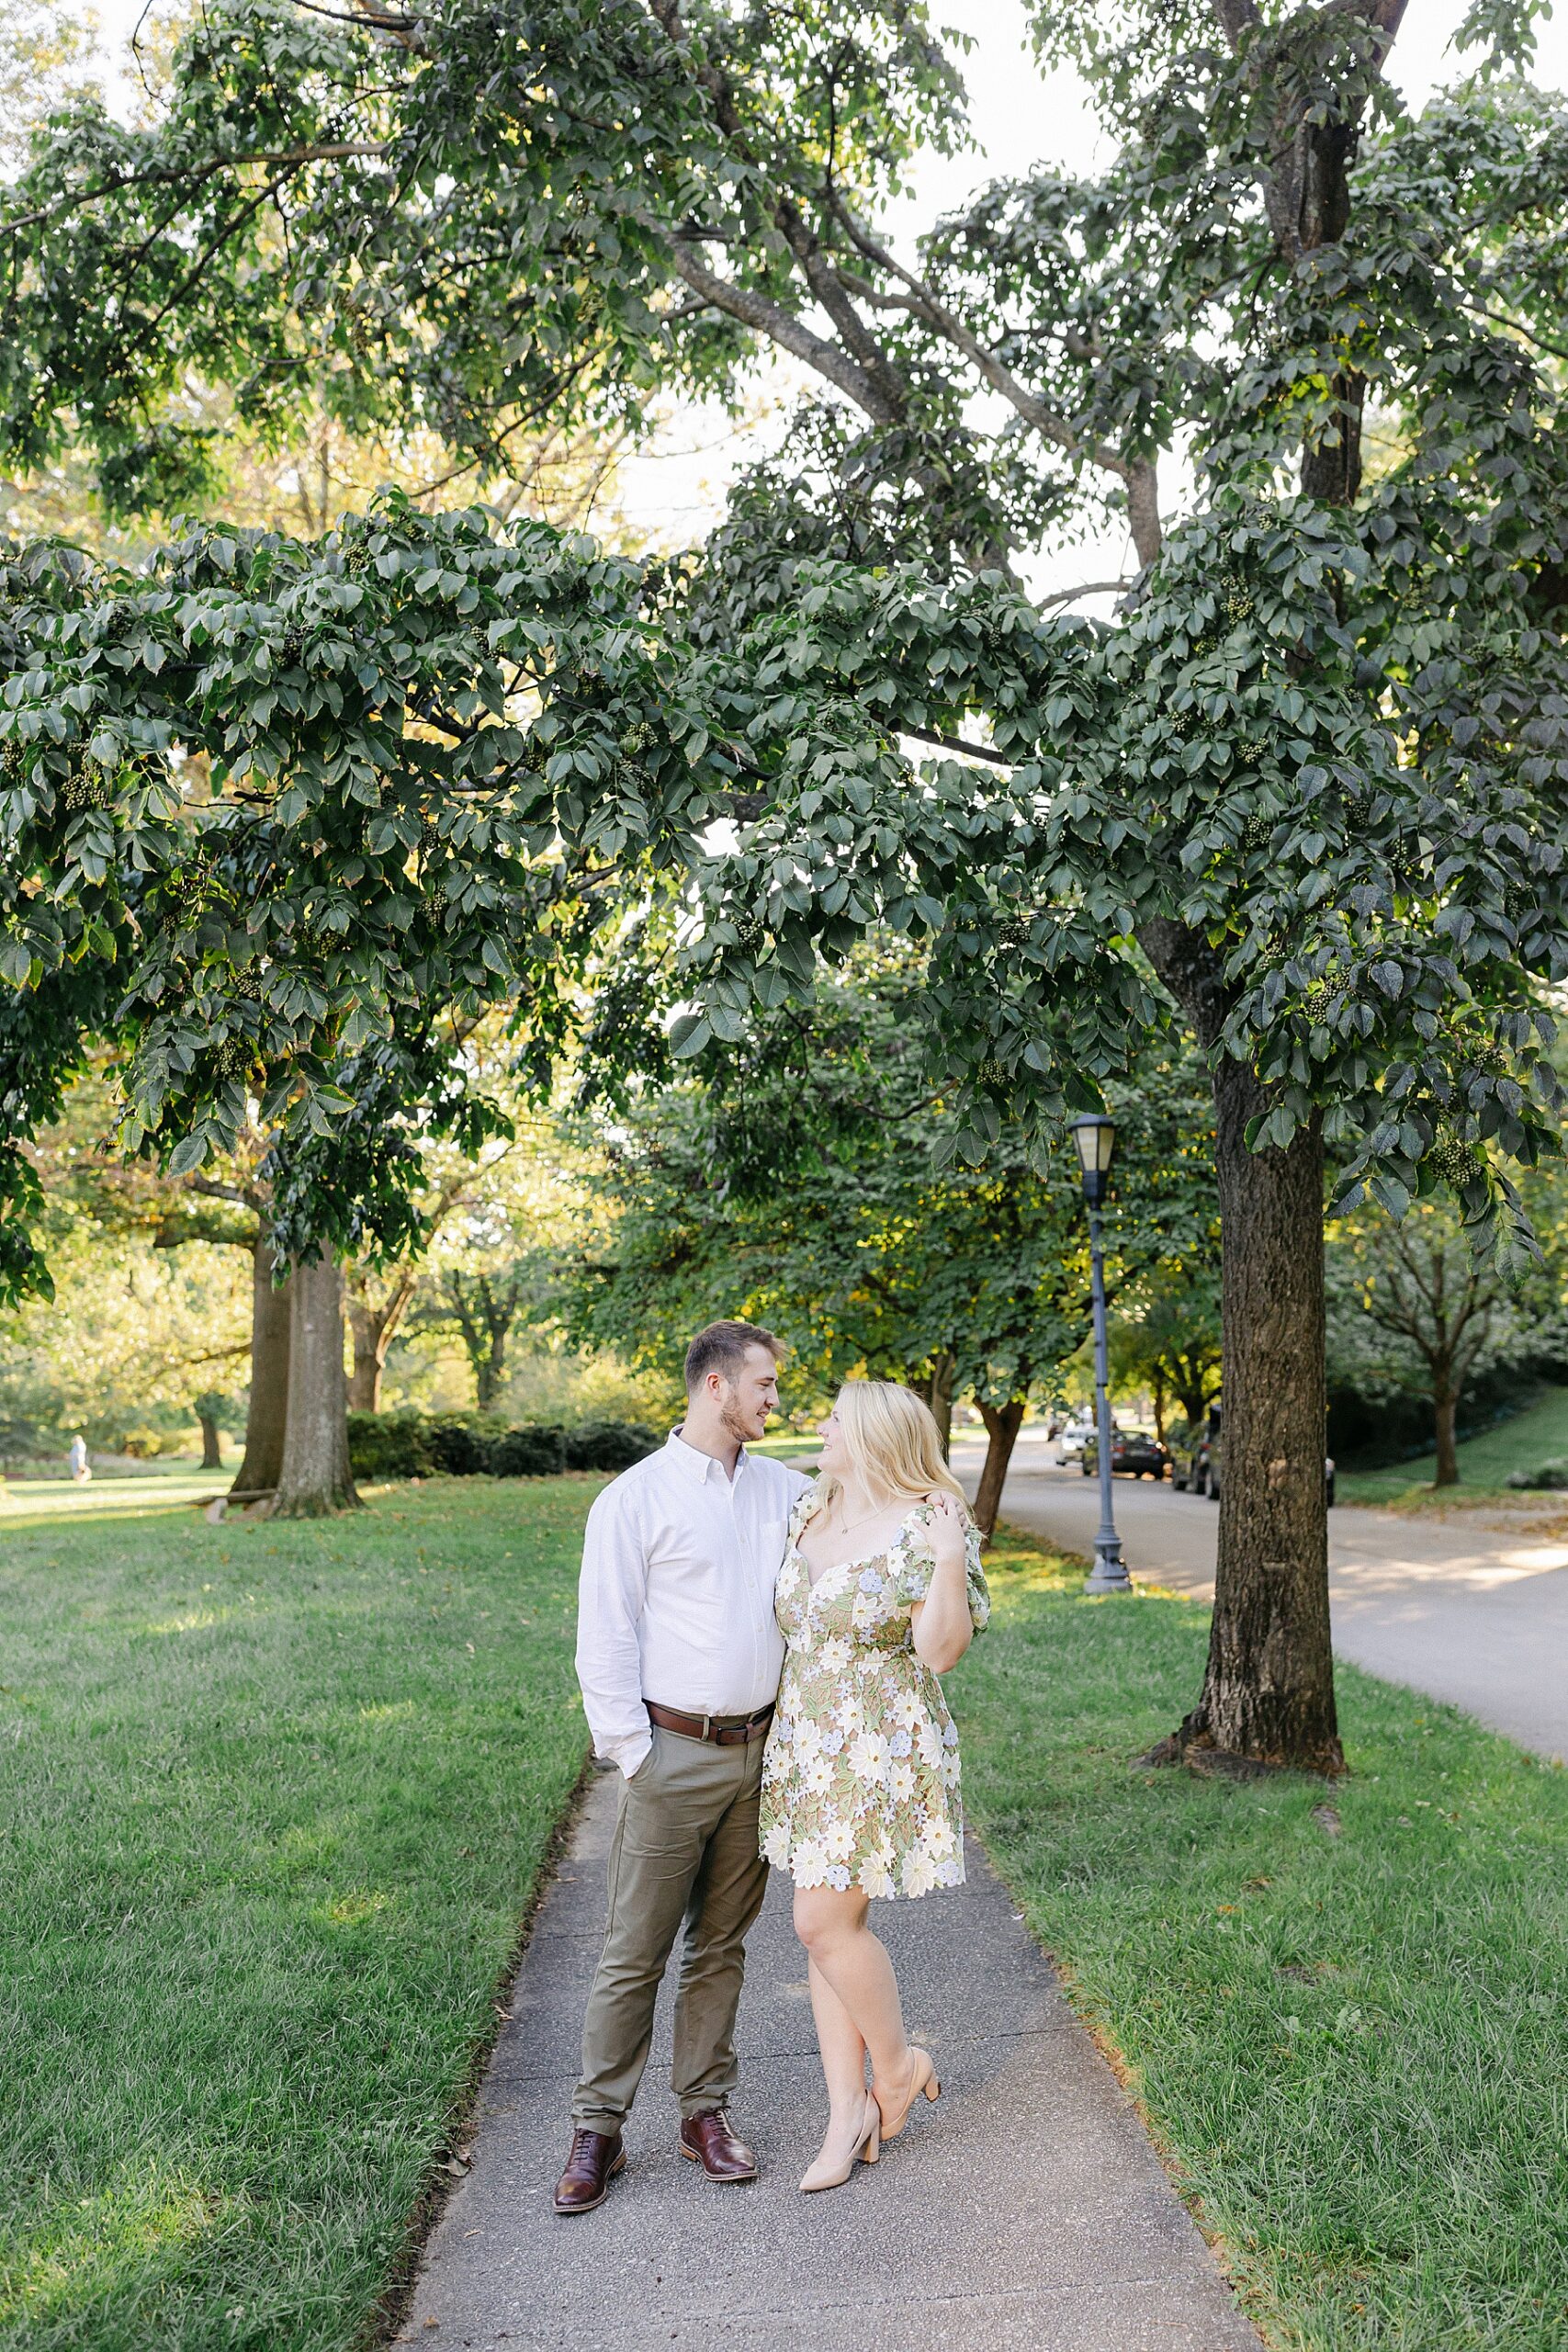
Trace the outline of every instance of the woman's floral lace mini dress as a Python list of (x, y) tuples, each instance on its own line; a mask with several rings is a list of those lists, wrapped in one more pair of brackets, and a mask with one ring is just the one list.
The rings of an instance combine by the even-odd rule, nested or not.
[[(936, 1677), (914, 1650), (910, 1610), (926, 1597), (934, 1566), (930, 1541), (932, 1506), (916, 1505), (884, 1551), (827, 1569), (813, 1588), (798, 1539), (820, 1501), (813, 1488), (795, 1506), (776, 1591), (776, 1615), (788, 1645), (777, 1707), (763, 1760), (761, 1820), (762, 1853), (803, 1887), (859, 1888), (871, 1897), (913, 1896), (964, 1880), (957, 1733)], [(979, 1560), (979, 1535), (971, 1524), (964, 1541), (970, 1615), (977, 1632), (987, 1623), (990, 1603)]]

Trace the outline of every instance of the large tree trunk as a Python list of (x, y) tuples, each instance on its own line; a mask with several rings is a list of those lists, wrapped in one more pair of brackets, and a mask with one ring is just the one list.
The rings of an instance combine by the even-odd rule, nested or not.
[(985, 1541), (989, 1542), (994, 1534), (1010, 1459), (1027, 1401), (1020, 1396), (999, 1408), (982, 1403), (978, 1406), (988, 1435), (987, 1450), (974, 1505), (974, 1518)]
[(254, 1255), (253, 1326), (249, 1400), (243, 1462), (230, 1492), (231, 1501), (270, 1494), (276, 1489), (281, 1472), (288, 1407), (292, 1283), (273, 1285), (274, 1256), (268, 1237), (264, 1233), (256, 1241)]
[(377, 1350), (373, 1342), (367, 1345), (363, 1337), (363, 1326), (371, 1319), (365, 1311), (351, 1305), (348, 1310), (353, 1343), (353, 1367), (347, 1377), (347, 1408), (350, 1412), (377, 1413), (380, 1410), (385, 1351)]
[[(1325, 1319), (1322, 1227), (1324, 1154), (1318, 1127), (1301, 1132), (1288, 1149), (1248, 1150), (1245, 1132), (1269, 1107), (1263, 1090), (1247, 1065), (1224, 1056), (1215, 1063), (1216, 1149), (1223, 1260), (1222, 1356), (1224, 1421), (1215, 1600), (1204, 1685), (1196, 1708), (1147, 1760), (1175, 1763), (1195, 1748), (1254, 1765), (1276, 1765), (1331, 1773), (1344, 1770), (1335, 1705), (1326, 1561)], [(1147, 925), (1146, 946), (1207, 1047), (1213, 1050), (1224, 1009), (1223, 977), (1208, 943), (1165, 922)]]
[(271, 1515), (285, 1518), (317, 1517), (358, 1505), (348, 1457), (341, 1275), (331, 1260), (323, 1257), (311, 1265), (296, 1261), (290, 1280), (292, 1299), (288, 1416), (283, 1461)]
[(1227, 1061), (1217, 1073), (1218, 1165), (1224, 1261), (1223, 1348), (1224, 1442), (1215, 1603), (1204, 1690), (1185, 1737), (1250, 1760), (1333, 1772), (1343, 1769), (1334, 1696), (1326, 1556), (1325, 1323), (1322, 1237), (1323, 1149), (1317, 1127), (1300, 1135), (1287, 1150), (1247, 1151), (1244, 1130), (1267, 1109), (1261, 1090), (1245, 1066)]
[(1439, 1487), (1455, 1485), (1460, 1481), (1456, 1442), (1457, 1393), (1438, 1391), (1434, 1397), (1437, 1466), (1433, 1486)]

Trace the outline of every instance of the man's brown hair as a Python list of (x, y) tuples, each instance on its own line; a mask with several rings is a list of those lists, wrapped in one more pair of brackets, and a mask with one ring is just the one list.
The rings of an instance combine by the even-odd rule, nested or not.
[(748, 1322), (726, 1319), (714, 1322), (697, 1333), (689, 1344), (684, 1362), (685, 1386), (689, 1396), (698, 1387), (710, 1371), (717, 1370), (728, 1382), (733, 1383), (742, 1371), (748, 1351), (759, 1346), (770, 1351), (776, 1362), (785, 1351), (784, 1343), (770, 1330)]

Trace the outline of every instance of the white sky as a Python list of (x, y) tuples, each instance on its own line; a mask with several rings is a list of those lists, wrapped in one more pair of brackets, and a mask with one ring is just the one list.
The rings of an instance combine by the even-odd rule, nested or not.
[[(1042, 160), (1081, 173), (1095, 167), (1097, 133), (1081, 85), (1071, 73), (1041, 75), (1026, 46), (1022, 0), (964, 0), (962, 7), (937, 0), (935, 17), (955, 18), (976, 41), (964, 65), (978, 151), (949, 159), (927, 155), (917, 167), (915, 194), (893, 216), (894, 241), (910, 236), (992, 175), (1021, 174)], [(739, 431), (721, 413), (688, 409), (672, 417), (659, 445), (627, 463), (618, 481), (618, 503), (637, 534), (663, 545), (687, 544), (701, 536), (720, 511), (728, 481), (769, 434), (769, 420)], [(1465, 11), (1466, 0), (1411, 0), (1393, 56), (1390, 74), (1415, 108), (1461, 70), (1449, 44)], [(125, 70), (128, 38), (142, 10), (142, 0), (97, 0), (107, 77), (113, 85)], [(1541, 26), (1535, 77), (1544, 87), (1568, 88), (1568, 17)], [(1074, 552), (1060, 580), (1107, 576), (1119, 566), (1116, 548)], [(780, 368), (761, 397), (774, 403), (773, 434), (800, 379)]]

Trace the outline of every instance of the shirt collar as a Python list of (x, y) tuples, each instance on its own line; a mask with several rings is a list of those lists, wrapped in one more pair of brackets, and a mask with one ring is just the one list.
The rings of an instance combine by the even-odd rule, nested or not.
[[(672, 1457), (683, 1474), (702, 1484), (706, 1484), (712, 1476), (724, 1479), (722, 1465), (716, 1459), (687, 1442), (682, 1436), (683, 1424), (676, 1426), (671, 1432), (665, 1449), (667, 1455)], [(738, 1456), (734, 1476), (738, 1479), (750, 1458), (743, 1444)]]

